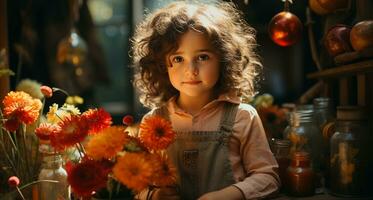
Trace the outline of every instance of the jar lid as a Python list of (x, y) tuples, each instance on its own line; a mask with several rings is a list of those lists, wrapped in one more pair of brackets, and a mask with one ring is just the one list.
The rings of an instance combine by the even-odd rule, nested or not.
[(309, 160), (309, 153), (304, 151), (296, 151), (298, 152), (294, 152), (293, 157), (294, 160), (301, 160), (306, 161), (304, 160)]
[(366, 110), (364, 107), (360, 106), (338, 106), (337, 109), (337, 120), (363, 120), (367, 119), (367, 115)]
[(317, 97), (319, 98), (315, 98), (313, 101), (313, 103), (316, 108), (327, 108), (332, 106), (332, 100), (330, 98), (324, 97)]
[(291, 145), (291, 141), (290, 140), (282, 139), (275, 139), (274, 142), (275, 145), (279, 147), (289, 147)]

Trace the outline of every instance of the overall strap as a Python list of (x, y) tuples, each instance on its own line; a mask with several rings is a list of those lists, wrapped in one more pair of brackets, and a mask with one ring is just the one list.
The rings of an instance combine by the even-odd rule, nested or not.
[(233, 127), (235, 120), (238, 108), (238, 105), (236, 104), (226, 102), (225, 104), (224, 102), (224, 107), (223, 112), (220, 123), (220, 131), (225, 135), (230, 135), (233, 129)]

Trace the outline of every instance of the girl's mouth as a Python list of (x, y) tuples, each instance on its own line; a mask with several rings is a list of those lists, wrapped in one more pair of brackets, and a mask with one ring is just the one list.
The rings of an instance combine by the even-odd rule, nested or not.
[(186, 81), (182, 82), (183, 84), (196, 85), (201, 83), (203, 81)]

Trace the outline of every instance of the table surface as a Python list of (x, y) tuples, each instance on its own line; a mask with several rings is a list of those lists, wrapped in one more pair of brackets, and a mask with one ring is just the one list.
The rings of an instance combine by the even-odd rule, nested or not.
[(318, 193), (320, 194), (316, 194), (312, 196), (306, 197), (292, 197), (281, 193), (276, 196), (277, 197), (271, 198), (274, 200), (373, 200), (373, 197), (355, 198), (348, 197), (350, 198), (342, 197), (338, 197), (322, 192)]

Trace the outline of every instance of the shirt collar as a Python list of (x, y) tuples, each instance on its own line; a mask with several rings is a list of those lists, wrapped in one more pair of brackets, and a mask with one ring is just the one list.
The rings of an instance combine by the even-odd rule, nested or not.
[[(235, 104), (240, 104), (241, 100), (240, 97), (237, 96), (236, 92), (227, 92), (229, 93), (225, 93), (218, 96), (218, 98), (210, 102), (204, 106), (201, 110), (201, 111), (212, 108), (219, 104), (221, 102), (229, 102)], [(181, 108), (177, 105), (176, 101), (178, 96), (174, 96), (167, 101), (167, 107), (170, 113), (175, 113), (181, 115), (191, 116), (190, 114), (186, 112)]]

